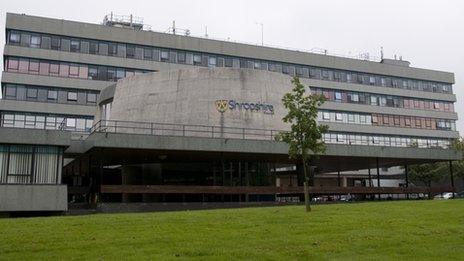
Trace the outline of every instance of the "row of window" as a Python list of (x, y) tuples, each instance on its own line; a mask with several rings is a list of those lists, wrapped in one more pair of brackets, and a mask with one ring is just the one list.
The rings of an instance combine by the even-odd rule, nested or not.
[(318, 113), (318, 121), (335, 122), (353, 124), (357, 124), (379, 126), (384, 126), (410, 128), (440, 130), (456, 130), (455, 121), (451, 120), (429, 118), (408, 116), (391, 115), (377, 114), (355, 113), (340, 112), (321, 110)]
[(37, 129), (58, 130), (81, 131), (89, 132), (93, 124), (93, 118), (87, 117), (64, 115), (33, 114), (33, 113), (6, 112), (2, 112), (1, 117), (0, 126), (3, 127), (24, 128)]
[(35, 101), (39, 102), (54, 103), (73, 104), (88, 105), (95, 105), (97, 101), (99, 91), (87, 90), (82, 90), (63, 88), (47, 87), (26, 85), (6, 84), (2, 85), (2, 95), (3, 99), (14, 100)]
[(49, 76), (57, 76), (62, 77), (86, 79), (108, 81), (116, 81), (122, 78), (146, 72), (146, 71), (131, 69), (106, 66), (101, 66), (82, 64), (35, 59), (11, 57), (5, 57), (5, 65), (6, 71)]
[(332, 132), (323, 134), (323, 142), (331, 144), (361, 145), (374, 146), (401, 147), (435, 148), (449, 148), (450, 144), (450, 140), (446, 139), (422, 138), (417, 137), (397, 136), (376, 135), (368, 134), (359, 134), (343, 133)]
[(442, 111), (453, 112), (454, 110), (453, 102), (440, 101), (423, 99), (411, 98), (396, 96), (377, 94), (358, 92), (352, 92), (340, 90), (310, 87), (311, 91), (324, 96), (328, 101), (332, 101), (344, 103), (364, 104), (369, 105), (387, 107), (392, 107), (416, 109)]
[(195, 52), (188, 52), (171, 49), (111, 42), (65, 37), (52, 35), (13, 31), (8, 31), (8, 44), (13, 45), (73, 52), (88, 53), (92, 54), (158, 61), (201, 66), (216, 67), (248, 68), (266, 70), (307, 78), (362, 84), (405, 89), (444, 93), (452, 93), (452, 88), (450, 84), (401, 78), (348, 71), (322, 68), (310, 66), (298, 65), (284, 63), (271, 61), (249, 59)]

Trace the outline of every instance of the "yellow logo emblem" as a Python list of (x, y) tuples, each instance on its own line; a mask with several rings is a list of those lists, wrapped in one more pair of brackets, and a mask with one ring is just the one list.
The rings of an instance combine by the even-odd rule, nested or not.
[(221, 113), (224, 113), (228, 108), (228, 100), (216, 100), (215, 105), (216, 105), (216, 109)]

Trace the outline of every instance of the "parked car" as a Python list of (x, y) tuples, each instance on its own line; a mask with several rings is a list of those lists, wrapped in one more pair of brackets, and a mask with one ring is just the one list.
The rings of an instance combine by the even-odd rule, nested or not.
[[(434, 199), (449, 199), (453, 198), (453, 192), (446, 192), (439, 194), (435, 196), (434, 195)], [(458, 193), (454, 193), (455, 197), (457, 194)]]

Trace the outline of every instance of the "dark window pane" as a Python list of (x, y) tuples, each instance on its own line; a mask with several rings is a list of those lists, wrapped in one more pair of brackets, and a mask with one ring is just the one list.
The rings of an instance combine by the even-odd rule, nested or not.
[(81, 41), (77, 40), (74, 39), (70, 41), (70, 51), (73, 52), (79, 52), (80, 50), (80, 42)]
[(109, 67), (107, 71), (107, 79), (110, 81), (115, 81), (116, 79), (116, 72), (115, 68)]
[(108, 55), (111, 56), (116, 56), (117, 52), (117, 44), (113, 43), (108, 43)]
[(126, 48), (126, 57), (129, 58), (134, 58), (135, 54), (135, 46), (129, 45), (127, 45)]
[(151, 60), (153, 59), (153, 49), (151, 48), (144, 48), (144, 53), (143, 55), (144, 59)]
[(98, 69), (98, 80), (108, 81), (106, 80), (108, 80), (107, 75), (107, 67), (103, 66), (99, 66)]
[(184, 52), (178, 52), (177, 56), (178, 63), (186, 63), (186, 53)]
[(99, 49), (98, 46), (99, 48), (98, 42), (92, 41), (89, 44), (89, 53), (92, 54), (97, 54)]
[(98, 70), (96, 66), (89, 66), (88, 69), (88, 78), (93, 80), (97, 80), (98, 78)]
[(60, 44), (61, 42), (59, 37), (51, 37), (51, 49), (54, 50), (60, 50)]

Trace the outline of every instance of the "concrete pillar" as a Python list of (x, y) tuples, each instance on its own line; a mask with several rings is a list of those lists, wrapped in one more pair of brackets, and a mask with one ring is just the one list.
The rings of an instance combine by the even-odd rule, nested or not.
[(343, 177), (342, 178), (342, 185), (343, 187), (347, 187), (347, 177), (345, 176)]

